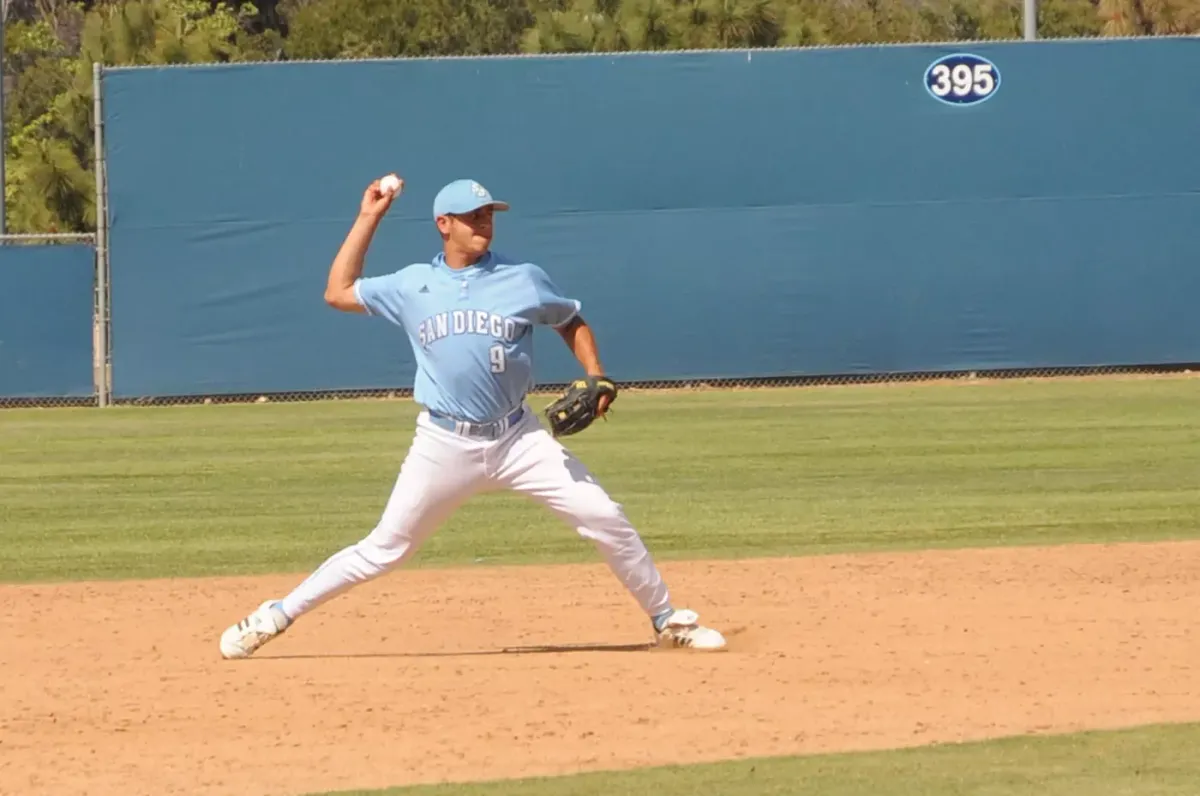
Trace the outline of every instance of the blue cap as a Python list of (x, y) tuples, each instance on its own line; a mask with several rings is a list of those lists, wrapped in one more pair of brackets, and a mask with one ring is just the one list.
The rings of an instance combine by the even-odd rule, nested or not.
[(469, 179), (459, 179), (448, 184), (439, 191), (434, 200), (433, 213), (435, 218), (447, 214), (465, 214), (487, 205), (492, 205), (497, 211), (505, 211), (509, 209), (508, 203), (494, 199), (488, 190), (476, 181)]

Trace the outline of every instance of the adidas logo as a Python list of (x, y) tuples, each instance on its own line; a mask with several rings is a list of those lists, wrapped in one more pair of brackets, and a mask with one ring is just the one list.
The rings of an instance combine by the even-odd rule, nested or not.
[(428, 290), (427, 284), (426, 286), (422, 286), (422, 288), (417, 292), (422, 293), (429, 293), (429, 288)]

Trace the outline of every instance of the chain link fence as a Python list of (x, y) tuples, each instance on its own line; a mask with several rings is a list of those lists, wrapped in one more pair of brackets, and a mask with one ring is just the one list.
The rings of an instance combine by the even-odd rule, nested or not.
[[(1152, 376), (1200, 372), (1200, 363), (1179, 363), (1160, 365), (1112, 365), (1088, 367), (1060, 367), (837, 374), (800, 374), (784, 376), (621, 381), (619, 373), (612, 373), (623, 390), (664, 391), (732, 390), (878, 384), (911, 382), (1070, 378), (1139, 375)], [(391, 400), (412, 398), (412, 388), (398, 386), (367, 389), (342, 389), (269, 393), (210, 394), (126, 397), (110, 396), (109, 403), (116, 406), (161, 406), (354, 400)], [(97, 390), (88, 395), (60, 395), (0, 396), (0, 408), (96, 407), (102, 404)], [(89, 234), (0, 235), (0, 247), (95, 244), (95, 237)], [(97, 280), (92, 342), (96, 383), (109, 376), (104, 371), (111, 366), (106, 359), (108, 346), (101, 344), (108, 327), (100, 323), (99, 314), (104, 306)], [(535, 386), (534, 395), (552, 396), (565, 389), (566, 383), (546, 383)]]
[(0, 396), (0, 409), (38, 408), (36, 409), (94, 407), (98, 405), (97, 396), (33, 396), (29, 397), (15, 396)]
[[(993, 379), (1019, 379), (1088, 378), (1139, 375), (1152, 376), (1200, 373), (1200, 364), (1150, 365), (942, 371), (895, 373), (804, 375), (776, 377), (716, 378), (709, 379), (617, 381), (621, 390), (695, 392), (709, 390), (738, 390), (950, 381), (966, 382)], [(118, 406), (168, 406), (354, 400), (391, 400), (412, 398), (412, 388), (392, 388), (235, 394), (126, 397), (114, 397), (112, 403)], [(550, 397), (566, 389), (566, 383), (546, 383), (535, 386), (532, 395)]]
[[(617, 381), (622, 391), (658, 391), (697, 392), (709, 390), (742, 390), (892, 384), (949, 381), (965, 382), (990, 380), (1087, 378), (1129, 376), (1163, 376), (1200, 374), (1200, 363), (1183, 365), (1114, 366), (902, 373), (856, 374), (810, 376), (665, 380)], [(412, 388), (391, 388), (357, 389), (268, 393), (206, 394), (162, 396), (114, 397), (110, 403), (114, 406), (164, 407), (168, 406), (312, 402), (319, 401), (412, 399)], [(62, 396), (0, 397), (0, 409), (97, 407), (97, 397), (93, 396)], [(565, 383), (538, 384), (530, 393), (535, 396), (553, 397), (566, 388)]]

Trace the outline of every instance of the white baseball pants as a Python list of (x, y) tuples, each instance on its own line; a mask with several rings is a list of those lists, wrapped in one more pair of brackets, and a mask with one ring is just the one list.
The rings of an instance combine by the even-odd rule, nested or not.
[(487, 491), (506, 488), (532, 496), (596, 546), (605, 562), (650, 618), (670, 610), (668, 589), (644, 543), (623, 512), (598, 483), (587, 468), (542, 427), (528, 405), (522, 417), (495, 440), (464, 436), (435, 425), (424, 411), (418, 417), (415, 435), (378, 524), (364, 539), (332, 555), (281, 602), (285, 614), (294, 619), (352, 587), (379, 576), (407, 561), (427, 538), (471, 496)]

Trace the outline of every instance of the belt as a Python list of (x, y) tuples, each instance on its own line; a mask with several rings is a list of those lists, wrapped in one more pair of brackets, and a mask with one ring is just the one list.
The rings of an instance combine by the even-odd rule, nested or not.
[(461, 420), (430, 410), (426, 411), (431, 422), (440, 427), (462, 436), (496, 439), (514, 425), (523, 415), (525, 411), (525, 406), (521, 406), (506, 416), (497, 420), (483, 423), (475, 423)]

